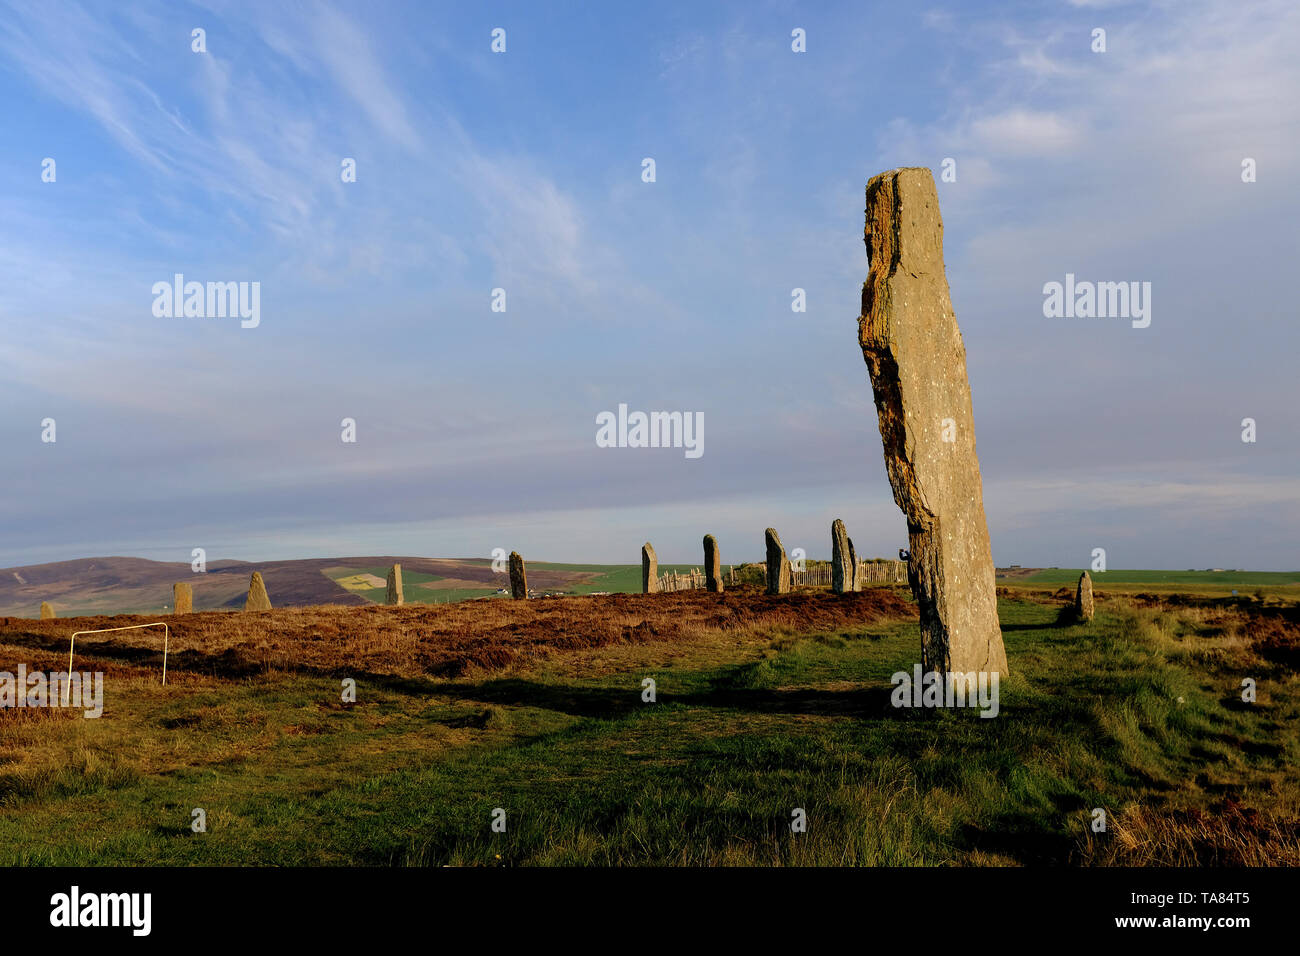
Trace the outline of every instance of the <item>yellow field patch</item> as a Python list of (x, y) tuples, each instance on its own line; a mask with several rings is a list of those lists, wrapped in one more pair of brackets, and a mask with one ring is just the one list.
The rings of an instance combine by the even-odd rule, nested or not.
[(377, 588), (384, 588), (387, 584), (386, 580), (369, 573), (362, 573), (336, 579), (336, 583), (348, 590), (365, 590)]
[[(501, 582), (450, 578), (440, 578), (432, 581), (418, 582), (418, 587), (433, 590), (470, 589), (494, 589), (503, 585)], [(503, 584), (508, 587), (509, 583), (507, 579)]]

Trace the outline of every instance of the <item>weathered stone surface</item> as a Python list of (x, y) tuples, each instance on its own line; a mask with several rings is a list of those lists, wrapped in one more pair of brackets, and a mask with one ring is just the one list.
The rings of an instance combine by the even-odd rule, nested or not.
[(401, 565), (395, 563), (390, 569), (387, 576), (386, 605), (391, 606), (401, 606), (404, 602)]
[(721, 575), (720, 564), (720, 554), (716, 538), (712, 534), (708, 534), (703, 537), (704, 556), (706, 580), (706, 590), (710, 592), (719, 593), (723, 592), (724, 588)]
[[(952, 308), (944, 270), (941, 220), (933, 178), (926, 168), (891, 169), (871, 179), (866, 188), (866, 241), (870, 271), (863, 288), (859, 340), (871, 377), (887, 471), (895, 500), (907, 518), (909, 538), (908, 578), (919, 604), (922, 638), (922, 666), (928, 671), (1007, 673), (1007, 662), (996, 611), (995, 576), (984, 508), (963, 342)], [(943, 441), (944, 432), (955, 433), (955, 441)]]
[(862, 577), (862, 569), (860, 565), (852, 539), (847, 539), (848, 544), (849, 560), (852, 571), (851, 590), (857, 592), (861, 590), (863, 584)]
[(767, 574), (766, 579), (766, 593), (771, 594), (787, 593), (791, 590), (792, 574), (791, 565), (776, 530), (768, 527), (765, 532)]
[(193, 599), (191, 584), (182, 582), (173, 584), (173, 614), (186, 614), (193, 612)]
[(832, 539), (831, 580), (832, 591), (838, 594), (854, 590), (853, 585), (855, 563), (851, 560), (849, 541), (843, 521), (836, 518), (832, 523), (831, 530)]
[(271, 610), (272, 608), (262, 576), (259, 572), (252, 572), (249, 588), (244, 609), (246, 611), (258, 611)]
[(1089, 572), (1084, 571), (1079, 578), (1074, 607), (1076, 619), (1083, 621), (1090, 621), (1094, 618), (1095, 610), (1092, 582)]
[(43, 620), (55, 619), (56, 615), (51, 605), (47, 602), (42, 602), (40, 609), (40, 619)]
[(647, 541), (642, 548), (642, 577), (643, 593), (656, 593), (659, 589), (657, 556), (651, 544)]
[(516, 552), (512, 551), (509, 557), (509, 573), (511, 585), (512, 599), (528, 599), (528, 593), (525, 563), (521, 556)]

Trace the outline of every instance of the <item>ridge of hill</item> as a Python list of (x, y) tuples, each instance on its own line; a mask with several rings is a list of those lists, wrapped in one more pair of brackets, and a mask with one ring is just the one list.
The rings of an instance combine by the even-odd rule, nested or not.
[[(162, 562), (141, 558), (118, 556), (88, 558), (0, 569), (0, 616), (38, 617), (41, 603), (48, 600), (59, 617), (138, 613), (161, 613), (171, 609), (173, 584), (184, 581), (192, 585), (195, 611), (242, 609), (252, 571), (261, 572), (274, 607), (300, 607), (326, 604), (360, 606), (384, 602), (384, 587), (375, 585), (374, 578), (384, 579), (391, 564), (402, 564), (405, 596), (407, 603), (444, 603), (467, 598), (492, 596), (508, 586), (508, 576), (493, 569), (489, 558), (459, 559), (382, 555), (299, 559), (253, 562), (227, 559), (208, 561), (205, 572), (195, 573), (188, 562)], [(529, 562), (528, 577), (531, 590), (575, 593), (639, 590), (639, 566), (554, 564)], [(686, 567), (666, 564), (664, 571)]]

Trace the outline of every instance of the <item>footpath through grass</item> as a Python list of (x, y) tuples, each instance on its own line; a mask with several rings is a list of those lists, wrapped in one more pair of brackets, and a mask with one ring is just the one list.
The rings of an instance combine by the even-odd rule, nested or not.
[[(163, 688), (142, 679), (94, 721), (47, 713), (0, 720), (0, 864), (15, 864), (796, 864), (834, 865), (1300, 863), (1299, 699), (1295, 672), (1255, 656), (1247, 638), (1192, 614), (1110, 605), (1088, 626), (1057, 626), (1055, 605), (1005, 600), (1000, 607), (1013, 675), (1002, 683), (999, 716), (891, 708), (889, 676), (915, 663), (919, 640), (914, 622), (812, 635), (778, 633), (673, 646), (619, 646), (552, 659), (541, 667), (483, 679), (359, 679), (357, 705), (342, 705), (337, 681), (272, 672), (244, 681), (198, 678)], [(1258, 701), (1240, 701), (1242, 677), (1258, 681)], [(1107, 811), (1108, 832), (1092, 833), (1093, 808)], [(645, 676), (657, 682), (657, 703), (641, 701)], [(206, 812), (207, 833), (191, 832), (193, 809)], [(807, 814), (807, 832), (790, 831), (796, 808)], [(495, 808), (505, 810), (505, 833), (491, 829)]]

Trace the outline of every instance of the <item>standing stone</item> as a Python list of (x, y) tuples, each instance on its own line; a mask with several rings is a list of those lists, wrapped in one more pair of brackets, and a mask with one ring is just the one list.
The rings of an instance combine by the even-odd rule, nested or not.
[(193, 612), (193, 599), (191, 584), (182, 582), (173, 584), (173, 614), (186, 614)]
[(655, 593), (659, 591), (657, 555), (651, 544), (647, 541), (642, 547), (642, 577), (643, 593)]
[(849, 541), (842, 519), (835, 519), (831, 525), (832, 543), (831, 574), (831, 585), (833, 593), (840, 594), (853, 590), (854, 568)]
[(792, 583), (791, 565), (776, 530), (768, 527), (765, 532), (767, 573), (766, 574), (766, 593), (771, 594), (781, 594), (790, 592)]
[(56, 615), (52, 606), (47, 602), (42, 602), (40, 609), (40, 620), (46, 620), (55, 619)]
[(851, 577), (851, 591), (858, 592), (862, 590), (863, 580), (862, 582), (863, 573), (851, 538), (847, 538), (848, 546), (849, 560), (852, 572)]
[(722, 593), (724, 589), (720, 567), (720, 554), (716, 538), (710, 534), (706, 534), (703, 540), (706, 582), (704, 583), (708, 592)]
[(870, 271), (863, 288), (858, 338), (870, 373), (887, 470), (894, 497), (907, 520), (910, 544), (907, 575), (919, 606), (922, 637), (922, 665), (925, 671), (1007, 673), (1007, 663), (997, 615), (994, 570), (983, 503), (964, 344), (953, 312), (944, 271), (941, 221), (933, 178), (925, 167), (890, 170), (871, 179), (866, 187), (866, 242)]
[(525, 564), (521, 556), (516, 552), (512, 551), (509, 557), (509, 571), (512, 599), (528, 599), (528, 592)]
[(259, 572), (252, 572), (249, 588), (244, 609), (246, 611), (260, 611), (271, 610), (272, 608), (262, 576)]
[(1092, 581), (1089, 573), (1085, 570), (1079, 578), (1074, 607), (1075, 616), (1077, 620), (1086, 622), (1093, 620), (1095, 609), (1093, 594)]
[(387, 606), (399, 606), (404, 603), (402, 577), (401, 564), (395, 564), (390, 567), (387, 578), (386, 602)]

